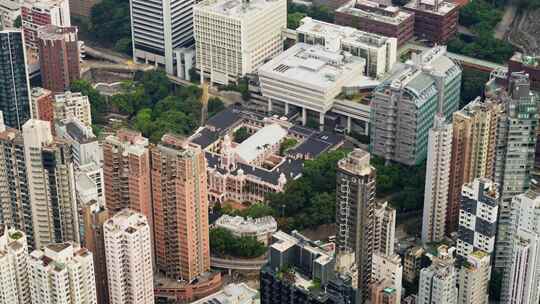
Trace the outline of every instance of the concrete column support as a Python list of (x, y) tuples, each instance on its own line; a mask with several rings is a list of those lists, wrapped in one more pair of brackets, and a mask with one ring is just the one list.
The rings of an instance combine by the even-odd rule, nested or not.
[(271, 113), (272, 111), (272, 100), (270, 97), (268, 100), (268, 112)]
[(287, 103), (285, 103), (285, 115), (288, 115), (289, 113), (289, 104)]
[(347, 125), (346, 130), (347, 128), (347, 133), (350, 133), (351, 131), (352, 119), (349, 115), (347, 118)]
[(319, 115), (319, 126), (321, 131), (325, 130), (324, 129), (325, 115), (325, 113), (321, 112), (320, 112)]
[(306, 108), (303, 107), (302, 110), (302, 125), (305, 126), (307, 122), (307, 112)]

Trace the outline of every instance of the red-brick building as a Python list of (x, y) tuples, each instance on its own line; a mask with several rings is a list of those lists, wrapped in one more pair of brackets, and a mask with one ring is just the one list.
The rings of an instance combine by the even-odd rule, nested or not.
[(69, 0), (25, 0), (21, 8), (21, 15), (22, 27), (24, 34), (25, 44), (29, 52), (28, 59), (31, 63), (38, 58), (38, 52), (39, 48), (38, 41), (38, 29), (42, 26), (46, 25), (67, 26), (71, 26), (69, 4)]
[(440, 44), (445, 44), (455, 36), (457, 32), (458, 26), (459, 7), (457, 4), (443, 0), (414, 0), (403, 7), (415, 15), (414, 35), (419, 38), (428, 40)]
[(42, 84), (44, 88), (56, 93), (60, 93), (69, 90), (71, 82), (80, 79), (80, 54), (78, 45), (77, 32), (77, 27), (60, 27), (52, 25), (47, 25), (41, 27), (38, 31), (38, 41), (40, 57), (40, 65)]
[(31, 99), (32, 117), (40, 120), (49, 121), (51, 124), (51, 128), (53, 127), (54, 115), (54, 111), (53, 106), (54, 98), (53, 93), (49, 90), (37, 87), (32, 88), (31, 95)]
[(352, 2), (339, 8), (335, 12), (335, 23), (341, 25), (349, 26), (363, 31), (391, 37), (397, 38), (399, 47), (404, 44), (413, 37), (414, 29), (414, 14), (394, 6), (387, 6), (371, 0), (357, 0), (356, 2)]

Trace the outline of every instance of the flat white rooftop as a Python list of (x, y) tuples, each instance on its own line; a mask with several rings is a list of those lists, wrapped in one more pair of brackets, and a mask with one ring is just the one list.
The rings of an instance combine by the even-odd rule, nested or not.
[(195, 8), (222, 15), (239, 18), (243, 16), (251, 14), (260, 11), (262, 11), (270, 7), (283, 0), (205, 0), (195, 5)]
[[(383, 6), (376, 2), (367, 0), (357, 0), (343, 6), (337, 9), (337, 11), (349, 14), (360, 17), (371, 19), (378, 21), (395, 25), (398, 25), (412, 16), (412, 14), (393, 6)], [(355, 3), (371, 8), (369, 11), (366, 9), (355, 7)]]
[(440, 15), (445, 15), (457, 7), (457, 4), (448, 1), (438, 0), (414, 0), (405, 5), (406, 8), (419, 10), (421, 11), (428, 12)]
[(347, 53), (330, 51), (319, 45), (311, 45), (303, 43), (298, 43), (293, 46), (264, 65), (259, 69), (259, 73), (264, 73), (279, 80), (283, 79), (289, 82), (297, 82), (323, 91), (335, 86), (337, 81), (341, 78), (353, 72), (358, 71), (358, 76), (362, 76), (365, 64), (365, 60)]
[(338, 40), (353, 45), (358, 45), (360, 44), (370, 46), (379, 47), (385, 44), (390, 39), (395, 39), (372, 33), (365, 32), (351, 27), (338, 25), (336, 24), (315, 20), (309, 17), (305, 17), (300, 21), (301, 25), (297, 28), (296, 32), (320, 36), (321, 36), (328, 40)]
[(266, 146), (272, 146), (278, 143), (287, 136), (287, 131), (278, 124), (273, 124), (264, 127), (248, 138), (235, 148), (235, 152), (239, 158), (248, 163), (252, 162), (254, 160), (266, 150)]

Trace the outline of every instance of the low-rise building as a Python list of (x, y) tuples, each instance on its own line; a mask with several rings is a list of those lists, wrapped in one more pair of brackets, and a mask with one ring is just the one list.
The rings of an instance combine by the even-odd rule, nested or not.
[(459, 11), (459, 5), (446, 0), (413, 0), (403, 7), (412, 13), (414, 13), (415, 23), (414, 27), (416, 36), (440, 44), (445, 44), (454, 37), (457, 32)]
[(298, 42), (303, 43), (326, 46), (327, 48), (338, 49), (351, 54), (362, 58), (366, 60), (365, 73), (368, 77), (380, 78), (391, 71), (397, 59), (397, 39), (363, 31), (347, 26), (343, 26), (316, 20), (309, 17), (305, 17), (300, 21), (300, 25), (296, 30), (298, 37)]
[(508, 62), (508, 74), (507, 72), (508, 79), (514, 72), (524, 72), (529, 75), (530, 85), (531, 90), (540, 91), (540, 56), (528, 56), (524, 54), (517, 52), (512, 56)]
[[(228, 108), (213, 117), (207, 122), (205, 127), (201, 128), (187, 140), (201, 147), (204, 151), (207, 164), (208, 184), (208, 194), (211, 203), (224, 203), (230, 200), (238, 202), (262, 202), (268, 193), (283, 192), (286, 182), (301, 177), (304, 160), (316, 157), (322, 153), (335, 149), (343, 144), (343, 135), (327, 132), (319, 132), (290, 123), (287, 117), (267, 117), (248, 111), (240, 111)], [(253, 150), (254, 146), (248, 148), (258, 157), (246, 159), (250, 160), (259, 159), (250, 163), (237, 155), (239, 144), (233, 141), (234, 133), (241, 128), (246, 128), (251, 136), (267, 126), (271, 126), (277, 123), (285, 131), (287, 139), (296, 141), (295, 145), (286, 151), (280, 151), (281, 145), (270, 149), (270, 145), (260, 144), (260, 150)], [(275, 127), (271, 127), (276, 130), (282, 135), (282, 130)], [(260, 138), (261, 142), (265, 142), (266, 138)], [(244, 142), (249, 141), (249, 137)]]
[(277, 223), (273, 217), (269, 216), (258, 218), (243, 218), (239, 216), (234, 217), (227, 215), (223, 215), (213, 224), (219, 228), (223, 228), (229, 231), (234, 235), (238, 237), (255, 237), (259, 241), (265, 244), (267, 244), (270, 237), (273, 233), (277, 231)]
[(351, 129), (351, 120), (357, 120), (362, 127), (360, 133), (366, 133), (369, 120), (369, 105), (351, 100), (337, 100), (337, 98), (347, 87), (358, 91), (375, 87), (379, 82), (368, 78), (363, 75), (365, 68), (366, 60), (347, 52), (343, 52), (339, 49), (320, 45), (312, 45), (305, 43), (298, 43), (264, 65), (258, 70), (262, 95), (268, 99), (268, 109), (271, 113), (275, 104), (283, 107), (285, 115), (300, 111), (302, 124), (306, 125), (309, 116), (323, 128), (325, 121), (325, 115), (332, 110), (345, 118), (348, 131)]
[(415, 22), (414, 14), (407, 11), (403, 10), (398, 7), (385, 5), (375, 0), (354, 0), (335, 10), (335, 20), (336, 24), (350, 26), (366, 32), (373, 33), (389, 37), (397, 38), (398, 46), (402, 46), (413, 37)]
[(244, 283), (237, 284), (231, 283), (223, 288), (223, 290), (211, 295), (191, 303), (192, 304), (211, 304), (216, 303), (239, 304), (256, 304), (260, 303), (258, 296), (258, 291), (251, 288)]

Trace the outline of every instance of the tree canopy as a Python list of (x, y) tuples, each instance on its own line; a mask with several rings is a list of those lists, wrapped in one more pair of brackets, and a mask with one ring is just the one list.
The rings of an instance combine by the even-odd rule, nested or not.
[(253, 258), (261, 256), (265, 254), (267, 250), (263, 243), (259, 242), (254, 236), (244, 237), (235, 237), (230, 231), (223, 228), (215, 228), (210, 230), (210, 245), (212, 253), (219, 256), (229, 256), (245, 258)]
[(489, 74), (484, 72), (468, 69), (464, 69), (462, 75), (461, 93), (461, 97), (460, 108), (464, 106), (473, 100), (477, 97), (483, 95), (484, 89), (486, 83), (489, 79)]
[(278, 221), (282, 229), (289, 230), (310, 228), (335, 222), (335, 209), (336, 203), (335, 198), (337, 161), (346, 156), (347, 150), (339, 150), (325, 153), (313, 160), (309, 160), (305, 162), (302, 176), (298, 179), (289, 181), (286, 185), (284, 191), (280, 193), (272, 193), (267, 195), (266, 200), (268, 204), (274, 211), (274, 215), (279, 217)]
[(103, 1), (93, 6), (91, 11), (90, 20), (91, 24), (89, 34), (102, 44), (109, 45), (115, 42), (114, 49), (130, 52), (131, 50), (131, 43), (127, 43), (128, 40), (131, 41), (131, 30), (130, 11), (129, 0), (103, 0)]
[(514, 49), (512, 45), (505, 41), (494, 38), (494, 29), (501, 20), (503, 15), (502, 10), (498, 8), (496, 3), (489, 2), (485, 0), (476, 0), (470, 2), (461, 8), (459, 21), (461, 25), (468, 27), (476, 36), (467, 40), (457, 37), (448, 43), (448, 50), (457, 53), (481, 59), (500, 63), (504, 63), (513, 55)]
[[(149, 71), (138, 75), (134, 81), (125, 81), (122, 85), (122, 92), (111, 97), (110, 101), (111, 107), (123, 114), (128, 115), (132, 127), (138, 130), (152, 141), (156, 142), (160, 140), (163, 134), (170, 132), (183, 135), (191, 134), (200, 125), (201, 109), (200, 97), (202, 92), (197, 86), (180, 87), (176, 91), (163, 71)], [(102, 116), (108, 109), (106, 99), (86, 81), (80, 80), (73, 83), (72, 90), (88, 95), (92, 105), (92, 116), (97, 122), (102, 122)], [(224, 109), (223, 103), (219, 98), (213, 97), (209, 99), (209, 117)]]

